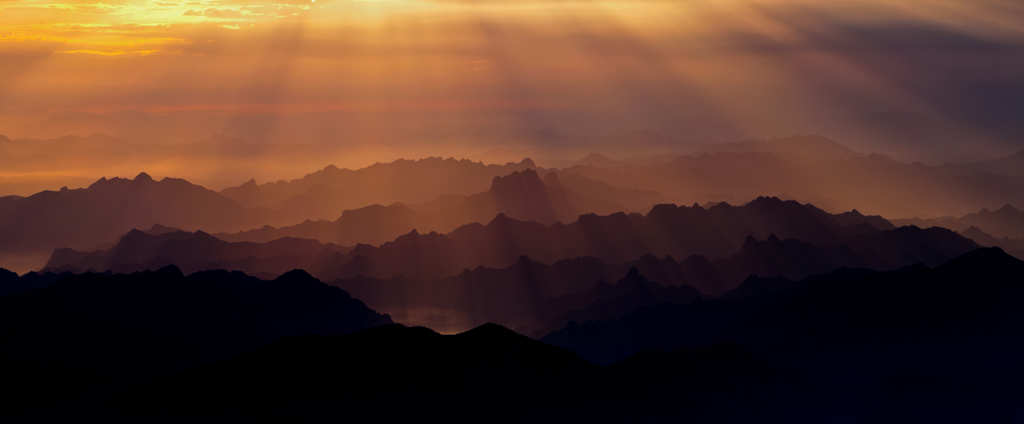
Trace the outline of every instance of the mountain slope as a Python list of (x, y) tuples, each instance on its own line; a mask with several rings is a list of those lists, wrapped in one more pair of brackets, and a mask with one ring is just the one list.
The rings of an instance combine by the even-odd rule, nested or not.
[(618, 320), (599, 321), (568, 327), (542, 339), (557, 346), (569, 348), (596, 362), (611, 363), (642, 351), (662, 351), (721, 343), (736, 343), (757, 352), (769, 352), (774, 355), (812, 354), (802, 349), (837, 350), (882, 344), (920, 343), (922, 349), (930, 343), (956, 342), (1003, 343), (1024, 319), (1017, 305), (1024, 301), (1024, 263), (993, 247), (973, 251), (934, 268), (919, 266), (886, 272), (846, 269), (796, 282), (783, 279), (752, 278), (723, 298), (691, 305), (669, 305), (637, 311)]
[(658, 196), (652, 193), (621, 189), (580, 178), (571, 178), (571, 184), (565, 186), (554, 171), (542, 176), (531, 168), (502, 176), (493, 177), (489, 191), (466, 196), (447, 195), (419, 204), (393, 204), (388, 206), (374, 205), (346, 211), (335, 221), (306, 221), (296, 225), (279, 228), (267, 226), (257, 229), (216, 236), (229, 241), (243, 241), (264, 242), (284, 237), (311, 238), (326, 242), (344, 245), (384, 243), (413, 230), (424, 232), (447, 232), (467, 223), (486, 222), (499, 213), (521, 220), (550, 224), (557, 222), (571, 222), (584, 212), (610, 213), (632, 207), (648, 208), (657, 202)]
[(803, 136), (773, 140), (709, 146), (696, 153), (666, 158), (659, 161), (631, 161), (615, 166), (589, 162), (562, 170), (562, 174), (573, 174), (624, 187), (657, 191), (670, 200), (704, 203), (710, 201), (739, 201), (767, 193), (778, 193), (790, 198), (804, 199), (830, 210), (846, 210), (858, 208), (889, 216), (919, 216), (962, 215), (981, 206), (1007, 203), (1024, 204), (1024, 180), (1019, 176), (997, 174), (984, 169), (972, 169), (954, 165), (940, 166), (903, 162), (881, 155), (854, 152), (826, 138), (813, 136)]
[[(321, 251), (316, 243), (296, 240), (272, 242), (278, 244), (311, 244), (302, 256), (264, 244), (241, 243), (238, 252), (230, 253), (233, 245), (196, 237), (186, 238), (184, 243), (165, 236), (158, 244), (167, 244), (175, 248), (152, 251), (130, 247), (89, 255), (67, 251), (57, 251), (47, 266), (52, 269), (78, 271), (124, 265), (120, 270), (144, 269), (151, 264), (181, 263), (183, 267), (202, 266), (204, 256), (209, 267), (228, 267), (267, 273), (259, 261), (251, 263), (256, 269), (245, 268), (249, 249), (256, 249), (264, 262), (284, 264), (291, 258), (315, 275), (326, 280), (356, 276), (383, 277), (402, 275), (427, 280), (455, 275), (464, 270), (479, 267), (505, 267), (524, 256), (546, 263), (580, 257), (594, 257), (609, 263), (625, 263), (649, 254), (659, 257), (687, 258), (698, 253), (712, 260), (727, 257), (741, 250), (751, 236), (765, 240), (774, 234), (783, 239), (796, 239), (818, 248), (835, 250), (843, 265), (889, 267), (921, 262), (935, 264), (976, 247), (974, 243), (945, 230), (891, 229), (886, 221), (857, 214), (831, 215), (812, 206), (770, 198), (760, 198), (743, 206), (736, 207), (722, 204), (709, 208), (659, 205), (646, 214), (583, 215), (574, 223), (549, 225), (515, 220), (501, 214), (485, 225), (471, 223), (447, 234), (411, 232), (379, 246), (359, 245), (349, 251), (334, 247)], [(228, 262), (217, 266), (221, 254)], [(195, 252), (215, 251), (205, 256)]]
[(47, 287), (0, 297), (0, 366), (5, 377), (5, 388), (19, 388), (12, 392), (4, 391), (8, 405), (24, 408), (37, 404), (106, 393), (112, 386), (141, 383), (153, 378), (247, 352), (286, 336), (343, 334), (389, 323), (390, 319), (371, 310), (342, 290), (321, 283), (302, 271), (293, 271), (269, 281), (225, 271), (210, 271), (184, 276), (177, 268), (169, 267), (158, 271), (132, 274), (90, 274), (55, 276)]
[(186, 228), (204, 228), (212, 230), (228, 230), (242, 228), (264, 219), (255, 211), (246, 210), (236, 203), (214, 192), (180, 179), (166, 178), (157, 182), (143, 172), (132, 180), (116, 178), (99, 180), (87, 188), (81, 189), (42, 192), (28, 197), (0, 197), (0, 252), (47, 251), (57, 247), (93, 248), (112, 241), (132, 228), (147, 228), (157, 224)]
[(466, 195), (485, 191), (492, 178), (535, 167), (534, 163), (528, 159), (515, 163), (492, 165), (466, 160), (428, 158), (419, 160), (399, 160), (389, 163), (379, 163), (357, 170), (341, 169), (331, 166), (307, 175), (300, 179), (262, 184), (251, 181), (243, 185), (222, 190), (221, 194), (245, 206), (272, 209), (280, 212), (283, 222), (297, 222), (307, 219), (323, 219), (336, 217), (339, 211), (374, 204), (388, 204), (393, 202), (416, 203), (426, 202), (445, 194)]
[(320, 243), (314, 240), (285, 238), (266, 243), (229, 243), (200, 231), (193, 233), (177, 231), (154, 234), (133, 230), (123, 236), (112, 249), (89, 252), (82, 252), (71, 249), (56, 249), (44, 270), (51, 272), (74, 272), (97, 271), (130, 272), (158, 269), (172, 264), (188, 272), (215, 269), (241, 270), (254, 275), (269, 276), (278, 275), (295, 268), (314, 269), (322, 268), (321, 261), (328, 261), (347, 250), (339, 246)]

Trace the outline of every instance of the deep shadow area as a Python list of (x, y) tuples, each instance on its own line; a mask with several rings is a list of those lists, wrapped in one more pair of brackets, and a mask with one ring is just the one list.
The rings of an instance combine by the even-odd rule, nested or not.
[(6, 399), (15, 407), (4, 411), (46, 419), (93, 417), (130, 421), (276, 420), (303, 421), (371, 420), (389, 422), (412, 420), (464, 422), (681, 422), (1013, 422), (1020, 421), (1024, 347), (1018, 332), (1024, 322), (1024, 263), (996, 249), (976, 250), (936, 267), (914, 266), (890, 272), (846, 269), (798, 281), (781, 278), (752, 278), (721, 298), (645, 307), (617, 319), (574, 324), (537, 341), (491, 323), (450, 337), (422, 328), (388, 325), (352, 332), (388, 322), (345, 295), (297, 271), (272, 282), (217, 271), (184, 277), (174, 270), (126, 275), (95, 274), (58, 276), (49, 286), (2, 297)]

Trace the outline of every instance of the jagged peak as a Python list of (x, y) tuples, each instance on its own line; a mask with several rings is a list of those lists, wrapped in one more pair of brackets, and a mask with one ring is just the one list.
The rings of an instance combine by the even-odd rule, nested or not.
[(520, 186), (529, 184), (540, 185), (544, 185), (537, 173), (534, 169), (523, 169), (525, 170), (516, 171), (504, 176), (495, 176), (492, 180), (490, 191), (499, 191), (513, 186), (514, 185)]
[(532, 159), (527, 157), (521, 160), (518, 165), (523, 166), (530, 168), (536, 168), (536, 164), (535, 163)]
[(101, 177), (101, 178), (97, 180), (92, 184), (88, 188), (92, 188), (100, 186), (106, 184), (109, 180), (105, 177)]
[(1012, 205), (1008, 203), (1006, 204), (1005, 204), (999, 209), (995, 212), (1004, 213), (1018, 213), (1021, 211)]
[(503, 212), (499, 212), (488, 224), (488, 226), (493, 225), (500, 224), (512, 221), (513, 220), (509, 217)]
[(135, 182), (154, 182), (153, 178), (148, 174), (145, 172), (140, 172), (134, 179)]
[(280, 282), (285, 281), (289, 282), (302, 281), (319, 281), (314, 277), (306, 271), (301, 269), (294, 269), (277, 277), (274, 281)]

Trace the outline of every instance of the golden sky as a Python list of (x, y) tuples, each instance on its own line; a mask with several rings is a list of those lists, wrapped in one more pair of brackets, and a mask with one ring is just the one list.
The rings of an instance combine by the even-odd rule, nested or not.
[[(393, 0), (104, 0), (0, 0), (0, 134), (18, 140), (106, 134), (125, 146), (171, 146), (157, 152), (183, 154), (172, 146), (189, 146), (211, 165), (222, 159), (258, 158), (299, 143), (325, 153), (302, 162), (352, 164), (399, 153), (448, 155), (550, 151), (573, 155), (590, 150), (626, 150), (640, 146), (672, 148), (700, 142), (818, 132), (856, 147), (933, 160), (1002, 153), (1023, 147), (1019, 114), (1024, 96), (1023, 4), (1015, 0), (915, 0), (899, 2), (875, 0)], [(0, 179), (55, 171), (23, 159)], [(60, 153), (60, 147), (39, 147), (39, 155)], [(94, 158), (83, 156), (77, 165), (85, 168)], [(117, 149), (108, 143), (93, 150)]]

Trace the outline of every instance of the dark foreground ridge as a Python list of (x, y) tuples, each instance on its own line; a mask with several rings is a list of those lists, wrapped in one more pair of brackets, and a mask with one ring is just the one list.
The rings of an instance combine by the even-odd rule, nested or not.
[(267, 282), (235, 272), (211, 271), (185, 276), (175, 267), (168, 267), (158, 271), (123, 275), (101, 274), (63, 275), (32, 274), (19, 278), (21, 291), (0, 297), (0, 374), (4, 374), (4, 398), (14, 407), (46, 406), (114, 390), (250, 351), (286, 336), (344, 334), (392, 322), (388, 316), (374, 312), (342, 290), (321, 283), (303, 271), (293, 271)]
[[(372, 420), (387, 422), (416, 419), (461, 422), (683, 422), (1012, 422), (1021, 418), (1024, 343), (1019, 335), (1024, 316), (1024, 263), (997, 249), (978, 249), (935, 267), (916, 266), (888, 272), (848, 269), (802, 280), (753, 278), (719, 299), (643, 307), (622, 318), (570, 325), (538, 342), (492, 323), (449, 337), (427, 329), (387, 325), (347, 334), (352, 330), (388, 322), (337, 290), (324, 286), (300, 271), (269, 282), (220, 271), (184, 277), (173, 270), (142, 274), (68, 276), (48, 287), (0, 298), (4, 343), (17, 349), (4, 349), (5, 387), (19, 389), (4, 398), (33, 414), (73, 411), (76, 417), (103, 416), (128, 420), (271, 419), (290, 421)], [(228, 355), (223, 347), (249, 335), (256, 340)], [(632, 272), (621, 284), (644, 288), (650, 284)], [(327, 327), (312, 324), (306, 318), (337, 323)], [(184, 322), (168, 326), (167, 315)]]

